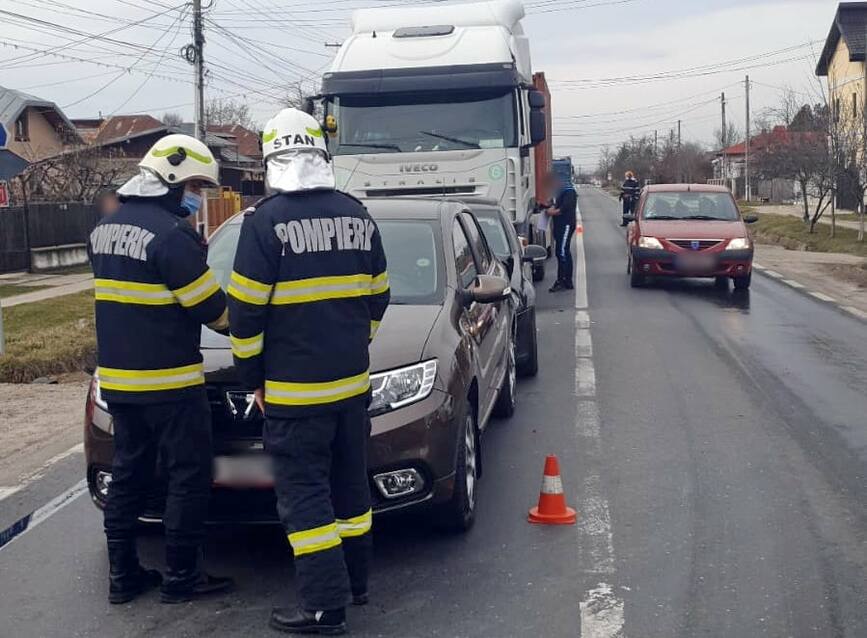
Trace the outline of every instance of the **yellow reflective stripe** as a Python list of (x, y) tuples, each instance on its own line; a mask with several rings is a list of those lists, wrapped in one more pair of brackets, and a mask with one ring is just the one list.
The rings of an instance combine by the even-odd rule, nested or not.
[(278, 405), (297, 406), (326, 404), (343, 400), (367, 392), (370, 386), (369, 371), (361, 374), (329, 382), (313, 383), (282, 382), (278, 381), (265, 380), (265, 402)]
[(387, 272), (384, 272), (372, 278), (371, 287), (371, 294), (374, 295), (383, 293), (389, 289), (389, 281)]
[(199, 363), (181, 367), (150, 370), (134, 370), (99, 367), (97, 372), (101, 389), (131, 392), (142, 392), (177, 389), (204, 384), (203, 364)]
[(229, 295), (243, 302), (255, 305), (263, 305), (267, 304), (272, 292), (273, 286), (245, 277), (233, 271), (230, 277), (230, 283), (227, 291)]
[(177, 303), (170, 290), (164, 284), (143, 283), (139, 282), (105, 279), (94, 279), (95, 300), (144, 305), (168, 305)]
[(183, 287), (171, 291), (184, 307), (191, 307), (200, 303), (215, 293), (220, 289), (212, 271), (209, 269), (197, 279)]
[(250, 358), (258, 355), (262, 353), (264, 342), (264, 332), (249, 338), (240, 338), (230, 334), (230, 338), (233, 354), (237, 357), (243, 359)]
[(367, 274), (356, 274), (352, 275), (320, 277), (289, 281), (283, 281), (276, 284), (271, 303), (278, 305), (304, 303), (335, 299), (360, 297), (372, 294), (372, 289), (374, 278)]
[(288, 534), (288, 540), (293, 549), (294, 557), (326, 550), (337, 546), (341, 544), (341, 539), (337, 531), (337, 522), (314, 528), (298, 532)]
[(381, 322), (373, 320), (371, 320), (370, 325), (370, 335), (369, 337), (372, 341), (377, 333)]
[(343, 538), (356, 537), (361, 536), (370, 531), (372, 524), (372, 511), (370, 510), (361, 515), (347, 519), (337, 519), (338, 534)]

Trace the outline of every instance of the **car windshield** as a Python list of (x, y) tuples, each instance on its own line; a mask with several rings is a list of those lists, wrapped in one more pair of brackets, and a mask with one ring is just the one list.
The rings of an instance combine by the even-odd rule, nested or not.
[(643, 218), (649, 220), (655, 219), (670, 220), (682, 220), (686, 219), (736, 221), (739, 219), (738, 211), (730, 195), (726, 193), (710, 192), (653, 192), (648, 195), (644, 206)]
[(458, 94), (446, 92), (423, 94), (382, 94), (374, 96), (346, 96), (334, 98), (328, 105), (329, 113), (335, 115), (338, 125), (337, 137), (330, 144), (335, 155), (501, 148), (516, 147), (515, 114), (515, 102), (511, 92), (470, 91)]
[[(433, 223), (428, 221), (402, 220), (383, 220), (378, 223), (388, 264), (388, 270), (391, 289), (391, 304), (404, 304), (436, 305), (442, 303), (443, 285), (442, 264), (440, 258), (440, 242)], [(241, 227), (241, 223), (231, 223), (220, 229), (212, 238), (209, 245), (208, 262), (222, 288), (227, 288), (233, 265)]]
[(494, 211), (474, 210), (474, 213), (481, 227), (490, 248), (497, 257), (502, 260), (506, 259), (512, 255), (507, 235), (499, 215)]

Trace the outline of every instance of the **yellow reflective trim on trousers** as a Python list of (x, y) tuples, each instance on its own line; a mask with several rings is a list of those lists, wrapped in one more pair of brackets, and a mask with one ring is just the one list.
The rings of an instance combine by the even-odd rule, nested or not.
[(199, 363), (180, 367), (149, 370), (134, 370), (99, 367), (97, 372), (101, 389), (129, 392), (144, 392), (177, 389), (204, 384), (203, 364)]
[(389, 281), (387, 272), (384, 272), (372, 278), (371, 285), (371, 294), (374, 295), (383, 293), (389, 290)]
[(343, 538), (357, 537), (363, 535), (371, 530), (372, 524), (372, 511), (370, 510), (361, 515), (347, 519), (337, 519), (338, 534)]
[(243, 302), (255, 305), (266, 305), (270, 298), (273, 286), (251, 279), (233, 271), (230, 277), (230, 283), (227, 291), (229, 295)]
[(361, 374), (329, 382), (311, 383), (284, 382), (269, 380), (265, 381), (265, 402), (276, 405), (295, 406), (303, 406), (327, 404), (336, 402), (362, 394), (368, 391), (370, 386), (369, 371)]
[(249, 338), (240, 338), (230, 334), (230, 338), (233, 355), (242, 359), (251, 358), (262, 353), (264, 342), (264, 332)]
[(177, 302), (169, 289), (163, 284), (144, 283), (129, 281), (105, 279), (94, 279), (94, 286), (95, 300), (100, 301), (144, 305), (171, 305)]
[(293, 549), (294, 556), (298, 557), (307, 554), (323, 551), (340, 545), (342, 541), (337, 531), (337, 523), (335, 522), (322, 526), (288, 534), (288, 540)]
[(370, 340), (373, 340), (377, 333), (381, 322), (373, 320), (371, 320), (370, 325), (370, 334), (369, 336)]
[(360, 297), (370, 295), (373, 278), (367, 274), (355, 274), (353, 275), (320, 277), (289, 281), (283, 281), (276, 284), (271, 303), (277, 305), (305, 303), (335, 299)]
[(200, 303), (214, 294), (220, 289), (212, 271), (209, 269), (198, 278), (192, 282), (181, 288), (172, 290), (174, 295), (182, 305), (187, 308), (192, 307)]

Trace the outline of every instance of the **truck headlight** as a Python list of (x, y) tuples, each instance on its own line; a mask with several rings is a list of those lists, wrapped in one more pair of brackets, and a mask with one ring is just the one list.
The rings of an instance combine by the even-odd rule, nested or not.
[(641, 236), (638, 241), (638, 246), (641, 248), (659, 250), (664, 249), (661, 243), (656, 237)]
[(108, 406), (101, 394), (98, 372), (94, 372), (91, 390), (91, 398), (94, 404), (105, 412), (108, 412)]
[(372, 400), (368, 410), (372, 415), (381, 414), (410, 404), (424, 399), (431, 394), (436, 376), (437, 368), (437, 359), (424, 362), (386, 372), (371, 375)]
[(730, 241), (724, 250), (742, 250), (749, 249), (751, 245), (749, 238), (735, 238)]

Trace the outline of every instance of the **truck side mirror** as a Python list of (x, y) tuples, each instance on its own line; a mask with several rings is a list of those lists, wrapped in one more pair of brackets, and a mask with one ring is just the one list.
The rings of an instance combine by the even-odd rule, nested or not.
[(546, 140), (547, 136), (547, 124), (545, 112), (540, 110), (532, 110), (529, 115), (530, 116), (529, 123), (531, 145), (535, 146)]
[(545, 95), (541, 91), (535, 90), (530, 90), (528, 93), (528, 101), (531, 109), (536, 110), (540, 110), (546, 108), (546, 102)]

